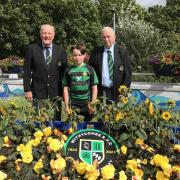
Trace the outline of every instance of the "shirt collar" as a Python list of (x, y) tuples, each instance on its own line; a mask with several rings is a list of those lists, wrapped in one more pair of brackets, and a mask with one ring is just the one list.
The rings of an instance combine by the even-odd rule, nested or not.
[[(52, 42), (49, 47), (51, 50), (52, 48)], [(45, 46), (42, 42), (43, 48), (44, 50), (45, 48)]]
[(112, 48), (106, 48), (105, 46), (105, 51), (106, 53), (109, 49), (111, 52), (112, 53), (114, 49), (114, 44), (110, 47)]

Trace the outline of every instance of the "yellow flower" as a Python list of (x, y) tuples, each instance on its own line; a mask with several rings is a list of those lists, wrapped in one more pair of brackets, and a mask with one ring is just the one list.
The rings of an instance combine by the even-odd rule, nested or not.
[(21, 169), (20, 164), (19, 166), (19, 162), (23, 162), (22, 161), (21, 159), (17, 159), (15, 162), (16, 166), (16, 171), (20, 171)]
[(154, 148), (150, 147), (149, 146), (146, 150), (151, 153), (152, 153), (156, 150)]
[(124, 144), (121, 148), (121, 151), (124, 156), (127, 152), (127, 148)]
[(144, 143), (144, 139), (137, 138), (135, 144), (139, 145), (143, 145)]
[(41, 139), (43, 135), (43, 132), (39, 131), (38, 131), (34, 133), (34, 136), (37, 138)]
[(0, 155), (0, 163), (1, 163), (6, 160), (6, 157), (2, 155)]
[(169, 158), (168, 160), (167, 156), (163, 156), (159, 154), (156, 154), (155, 156), (154, 154), (151, 164), (154, 165), (162, 167), (165, 165), (163, 164), (169, 164)]
[(167, 163), (163, 163), (162, 162), (161, 167), (163, 170), (164, 175), (168, 177), (170, 177), (172, 171), (171, 166), (171, 165)]
[(43, 169), (43, 166), (42, 159), (39, 159), (37, 163), (36, 161), (36, 164), (34, 166), (34, 170), (38, 175), (39, 173), (39, 171), (42, 167)]
[(0, 172), (0, 180), (5, 180), (7, 178), (7, 174), (6, 174), (1, 171)]
[(167, 106), (175, 107), (176, 105), (176, 101), (174, 100), (169, 100), (167, 104), (169, 105)]
[(81, 163), (77, 163), (75, 167), (76, 167), (77, 172), (81, 175), (85, 174), (86, 172), (86, 170), (87, 164), (83, 162), (79, 162)]
[(22, 160), (24, 163), (28, 163), (28, 164), (32, 162), (33, 161), (33, 157), (32, 154), (23, 154), (25, 155), (20, 155), (22, 156)]
[(108, 117), (110, 116), (106, 114), (104, 118), (105, 122), (108, 122), (110, 117)]
[(134, 174), (135, 172), (135, 176), (139, 179), (141, 179), (144, 174), (144, 173), (141, 169), (137, 168), (136, 170), (135, 168)]
[(118, 121), (123, 119), (124, 118), (122, 113), (121, 112), (117, 112), (115, 116), (115, 120)]
[(172, 166), (172, 172), (176, 172), (176, 173), (180, 174), (180, 165), (175, 165), (177, 166)]
[(145, 103), (146, 104), (148, 105), (150, 102), (148, 98), (146, 98)]
[(52, 137), (48, 137), (46, 143), (49, 144), (53, 141), (53, 138)]
[(86, 169), (87, 171), (87, 172), (85, 176), (86, 179), (91, 180), (96, 180), (100, 175), (99, 170), (96, 169), (98, 168), (94, 165), (87, 165)]
[(63, 144), (57, 139), (52, 139), (52, 140), (49, 145), (49, 148), (55, 152), (63, 148)]
[(6, 136), (4, 138), (3, 136), (3, 141), (5, 144), (9, 144), (9, 138), (10, 137)]
[(3, 144), (4, 142), (3, 147), (10, 147), (10, 141), (8, 136), (4, 136), (6, 137), (3, 137)]
[(127, 160), (127, 163), (126, 168), (129, 169), (134, 172), (137, 168), (137, 164), (138, 165), (136, 160), (134, 159), (130, 160)]
[(111, 179), (114, 177), (115, 169), (113, 165), (108, 165), (104, 166), (101, 170), (101, 174), (103, 178), (104, 179), (108, 179), (106, 180)]
[(41, 141), (42, 140), (38, 138), (34, 138), (36, 139), (31, 140), (32, 145), (35, 147), (39, 145)]
[(24, 144), (19, 144), (21, 145), (17, 146), (16, 150), (18, 151), (22, 151), (25, 146)]
[(162, 171), (158, 171), (156, 174), (156, 180), (169, 180), (169, 178), (165, 176), (163, 172)]
[(67, 140), (67, 136), (63, 134), (62, 137), (65, 142)]
[(123, 86), (120, 86), (119, 90), (118, 88), (119, 93), (124, 95), (125, 94), (127, 93), (128, 89), (126, 86), (122, 85)]
[(123, 97), (122, 100), (123, 103), (126, 104), (128, 103), (128, 98), (127, 97)]
[(127, 180), (127, 177), (124, 171), (120, 171), (119, 174), (119, 180)]
[(171, 114), (168, 112), (163, 112), (162, 114), (162, 118), (167, 121), (171, 118)]
[(180, 144), (176, 144), (173, 146), (173, 150), (179, 152), (180, 152)]
[(46, 127), (48, 128), (43, 129), (44, 136), (47, 137), (51, 135), (52, 133), (52, 128), (50, 127)]
[(50, 166), (53, 171), (53, 174), (56, 174), (61, 171), (66, 167), (66, 163), (65, 159), (64, 159), (61, 157), (57, 158), (59, 159), (54, 160), (54, 159), (50, 161)]
[(32, 147), (30, 146), (24, 146), (21, 151), (20, 153), (22, 158), (22, 161), (25, 163), (31, 163), (33, 159), (32, 152)]
[(57, 130), (59, 129), (54, 129), (53, 133), (54, 131), (54, 135), (58, 136), (62, 135), (61, 131)]
[(152, 103), (150, 101), (149, 108), (149, 112), (152, 116), (154, 113), (154, 108)]

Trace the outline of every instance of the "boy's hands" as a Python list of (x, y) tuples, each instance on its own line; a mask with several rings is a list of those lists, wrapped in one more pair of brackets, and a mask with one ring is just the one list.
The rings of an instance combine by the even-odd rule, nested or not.
[(93, 102), (89, 102), (88, 104), (88, 108), (89, 114), (94, 114), (95, 110), (94, 103)]

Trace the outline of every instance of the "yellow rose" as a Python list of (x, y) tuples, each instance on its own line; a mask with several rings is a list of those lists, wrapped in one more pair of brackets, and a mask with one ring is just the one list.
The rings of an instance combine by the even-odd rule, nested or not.
[(121, 148), (121, 151), (124, 156), (127, 152), (127, 148), (124, 144)]
[(84, 162), (79, 162), (81, 163), (77, 163), (76, 168), (77, 172), (81, 175), (85, 174), (86, 172), (87, 163), (86, 165)]
[(87, 171), (85, 177), (86, 179), (91, 180), (97, 180), (100, 175), (99, 170), (96, 169), (98, 168), (94, 165), (87, 165), (86, 169)]
[(138, 177), (138, 179), (141, 179), (144, 174), (144, 173), (141, 169), (137, 168), (137, 170), (136, 168), (134, 172), (136, 177)]
[(120, 171), (119, 174), (119, 180), (127, 180), (127, 177), (124, 171)]
[(37, 138), (41, 139), (43, 135), (44, 134), (40, 131), (38, 131), (34, 133), (34, 136)]
[(6, 174), (1, 171), (0, 172), (0, 178), (1, 180), (5, 180), (7, 178), (7, 174)]
[(137, 138), (135, 144), (139, 145), (143, 145), (144, 143), (144, 139)]
[(42, 167), (43, 169), (43, 164), (41, 159), (39, 160), (38, 161), (34, 166), (34, 170), (38, 175), (39, 173), (39, 171)]
[(176, 166), (172, 166), (172, 171), (174, 172), (178, 172), (176, 173), (180, 174), (180, 165), (174, 165)]
[(134, 172), (137, 168), (138, 163), (136, 163), (138, 162), (134, 159), (131, 160), (127, 160), (127, 163), (126, 168), (129, 169)]
[(124, 117), (122, 113), (121, 112), (117, 112), (115, 116), (115, 120), (118, 121), (123, 119)]
[(52, 128), (50, 127), (46, 127), (48, 128), (43, 129), (44, 136), (48, 137), (49, 136), (52, 134)]
[(161, 154), (158, 154), (154, 155), (153, 159), (153, 163), (151, 164), (158, 166), (162, 167), (161, 166), (161, 164), (169, 164), (169, 159), (165, 156), (159, 155)]
[(180, 152), (180, 144), (176, 144), (173, 146), (173, 150), (179, 152)]
[(61, 157), (59, 157), (59, 158), (55, 160), (51, 160), (50, 162), (50, 166), (53, 171), (53, 174), (56, 174), (61, 171), (66, 167), (66, 161)]
[(108, 165), (104, 166), (101, 170), (101, 172), (103, 179), (112, 179), (114, 177), (115, 169), (113, 165)]
[(10, 137), (6, 136), (2, 138), (4, 139), (3, 140), (4, 144), (9, 144), (9, 138)]
[(22, 157), (22, 161), (25, 163), (31, 163), (33, 161), (33, 157), (32, 154), (24, 154), (26, 155), (21, 155)]
[(19, 144), (21, 145), (17, 146), (16, 150), (18, 151), (22, 151), (25, 146), (24, 144)]
[(52, 139), (52, 140), (49, 145), (49, 148), (55, 152), (63, 148), (63, 144), (57, 139)]
[(0, 155), (0, 163), (1, 163), (6, 160), (6, 157), (2, 155)]
[(158, 171), (156, 174), (156, 180), (169, 180), (169, 178), (165, 176), (163, 172), (162, 171)]

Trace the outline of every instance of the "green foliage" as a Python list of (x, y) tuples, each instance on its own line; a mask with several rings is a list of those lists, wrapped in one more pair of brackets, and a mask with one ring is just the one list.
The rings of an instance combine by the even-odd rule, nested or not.
[(180, 22), (180, 15), (179, 13), (180, 9), (180, 5), (178, 0), (168, 0), (166, 4), (166, 6), (157, 6), (151, 7), (148, 9), (148, 13), (146, 14), (145, 19), (148, 22), (150, 22), (156, 27), (163, 33), (164, 37), (167, 37), (168, 41), (167, 43), (170, 49), (174, 50), (179, 51), (180, 47), (180, 30), (179, 26)]
[(98, 20), (97, 9), (91, 0), (87, 0), (83, 1), (79, 0), (74, 1), (70, 0), (66, 1), (60, 0), (50, 0), (52, 1), (44, 0), (34, 1), (32, 2), (27, 0), (17, 1), (9, 0), (0, 4), (0, 22), (1, 27), (0, 40), (0, 47), (2, 51), (1, 57), (6, 57), (13, 54), (18, 55), (24, 57), (25, 53), (25, 50), (30, 43), (35, 43), (39, 38), (39, 31), (40, 25), (45, 23), (49, 23), (54, 25), (56, 30), (56, 34), (55, 41), (58, 43), (63, 44), (63, 46), (69, 47), (73, 43), (77, 41), (82, 40), (86, 43), (88, 48), (91, 48), (98, 43), (99, 39), (99, 30), (101, 26)]
[(100, 19), (101, 24), (104, 26), (113, 26), (113, 13), (115, 12), (116, 19), (116, 23), (117, 23), (119, 18), (121, 18), (121, 12), (122, 10), (126, 10), (130, 5), (131, 7), (131, 8), (129, 12), (132, 15), (138, 15), (141, 19), (144, 15), (144, 12), (142, 8), (140, 6), (136, 5), (134, 0), (105, 0), (107, 1), (101, 0), (97, 0), (95, 1), (98, 8)]
[(159, 30), (152, 25), (148, 23), (147, 23), (143, 20), (139, 20), (137, 16), (132, 16), (129, 13), (128, 9), (125, 11), (121, 11), (122, 16), (119, 20), (117, 30), (118, 35), (119, 39), (117, 39), (121, 44), (125, 44), (125, 45), (130, 52), (130, 53), (133, 57), (132, 56), (134, 67), (134, 71), (141, 72), (142, 69), (145, 70), (148, 68), (147, 60), (150, 55), (162, 51), (167, 48), (166, 46), (166, 42), (167, 42), (166, 38), (163, 38)]

